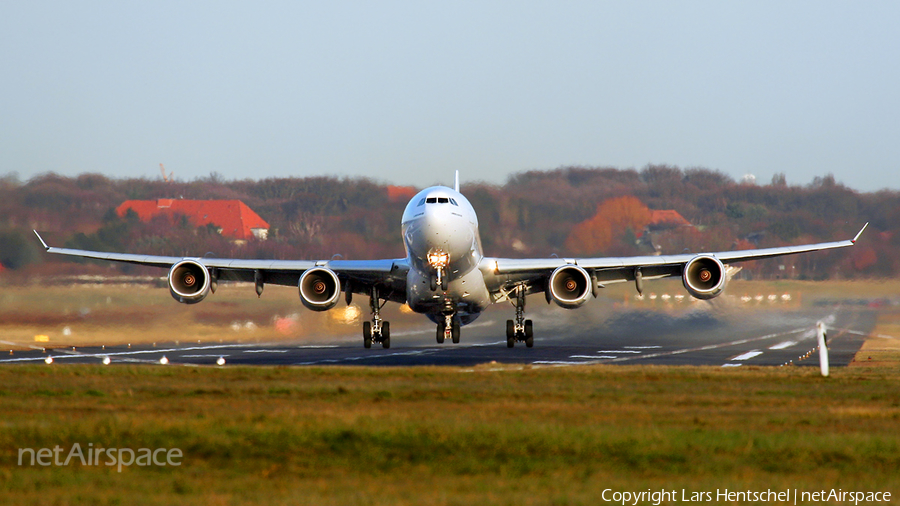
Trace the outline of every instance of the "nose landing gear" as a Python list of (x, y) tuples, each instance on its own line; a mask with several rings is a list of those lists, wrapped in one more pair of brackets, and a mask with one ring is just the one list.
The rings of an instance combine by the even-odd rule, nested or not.
[(534, 344), (533, 331), (533, 321), (524, 319), (525, 295), (525, 287), (521, 285), (516, 288), (516, 313), (515, 320), (507, 320), (506, 326), (507, 348), (513, 348), (516, 342), (524, 342), (528, 348), (532, 348)]

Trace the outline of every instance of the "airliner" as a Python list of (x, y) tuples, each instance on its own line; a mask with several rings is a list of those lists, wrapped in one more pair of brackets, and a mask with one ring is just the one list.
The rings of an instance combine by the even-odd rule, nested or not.
[(851, 246), (856, 242), (868, 224), (851, 240), (765, 249), (673, 255), (587, 258), (497, 258), (484, 256), (475, 209), (459, 190), (458, 171), (454, 187), (436, 186), (423, 189), (410, 200), (402, 216), (401, 229), (406, 258), (373, 260), (257, 260), (160, 256), (112, 253), (51, 247), (35, 232), (43, 247), (50, 253), (163, 268), (168, 269), (167, 284), (172, 297), (180, 303), (195, 304), (216, 291), (219, 280), (253, 282), (259, 296), (266, 284), (297, 286), (302, 304), (313, 311), (325, 311), (335, 307), (342, 295), (349, 306), (354, 294), (368, 295), (371, 320), (362, 323), (363, 346), (370, 349), (374, 343), (390, 348), (390, 323), (381, 317), (381, 310), (388, 301), (404, 304), (436, 323), (436, 343), (460, 342), (460, 328), (472, 322), (492, 304), (510, 301), (515, 307), (515, 318), (506, 321), (507, 347), (523, 342), (530, 349), (534, 344), (533, 321), (525, 318), (525, 296), (542, 293), (547, 301), (568, 309), (579, 308), (610, 283), (633, 282), (638, 293), (643, 293), (644, 280), (681, 276), (686, 292), (698, 299), (711, 299), (721, 294), (729, 277), (726, 266), (741, 262)]

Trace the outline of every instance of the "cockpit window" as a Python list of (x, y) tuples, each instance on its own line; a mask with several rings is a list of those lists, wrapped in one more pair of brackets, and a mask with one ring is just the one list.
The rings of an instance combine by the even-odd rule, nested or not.
[(442, 198), (438, 198), (438, 203), (440, 203), (445, 204), (449, 202), (449, 199), (445, 197), (440, 197)]
[(426, 198), (422, 198), (418, 204), (417, 203), (417, 207), (420, 206), (424, 205), (426, 202)]
[(426, 201), (427, 203), (432, 204), (437, 202), (437, 198), (433, 197), (430, 197), (426, 199)]
[(457, 202), (452, 198), (449, 198), (450, 203), (455, 206), (458, 206)]

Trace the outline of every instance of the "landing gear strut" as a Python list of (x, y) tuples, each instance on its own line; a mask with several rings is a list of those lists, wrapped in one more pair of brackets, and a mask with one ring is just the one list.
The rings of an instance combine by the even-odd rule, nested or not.
[(430, 285), (432, 291), (437, 291), (438, 286), (440, 286), (441, 290), (446, 291), (448, 287), (447, 279), (443, 267), (436, 267), (435, 275), (431, 277), (431, 287)]
[(525, 287), (521, 285), (516, 288), (516, 313), (515, 320), (507, 320), (506, 326), (507, 344), (507, 348), (514, 348), (516, 341), (524, 342), (529, 349), (534, 346), (533, 329), (533, 321), (524, 319), (525, 295)]
[(380, 310), (383, 305), (379, 300), (377, 287), (373, 287), (370, 299), (370, 307), (372, 314), (372, 322), (367, 321), (363, 323), (363, 340), (365, 349), (371, 348), (373, 342), (382, 344), (383, 348), (387, 349), (390, 348), (390, 326), (388, 321), (383, 320), (380, 314)]
[(460, 340), (460, 321), (455, 317), (455, 309), (454, 304), (450, 299), (446, 299), (443, 311), (444, 321), (437, 324), (437, 332), (436, 336), (438, 344), (443, 344), (446, 339), (451, 339), (454, 344), (458, 344)]

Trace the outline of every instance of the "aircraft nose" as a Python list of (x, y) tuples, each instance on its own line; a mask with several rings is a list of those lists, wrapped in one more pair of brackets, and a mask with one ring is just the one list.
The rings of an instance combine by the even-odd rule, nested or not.
[(424, 253), (433, 249), (440, 249), (450, 254), (452, 260), (468, 253), (474, 241), (474, 233), (469, 223), (461, 216), (440, 209), (432, 212), (427, 212), (421, 221), (417, 235), (422, 239), (421, 246), (425, 249)]

